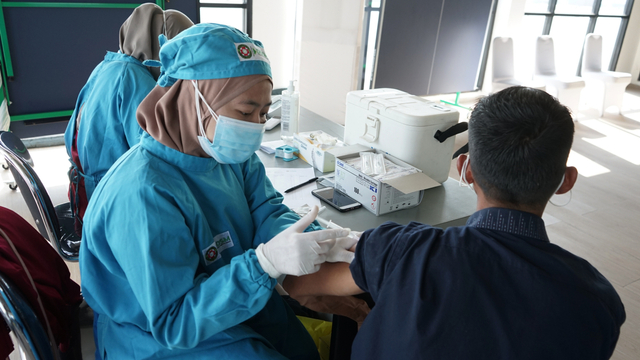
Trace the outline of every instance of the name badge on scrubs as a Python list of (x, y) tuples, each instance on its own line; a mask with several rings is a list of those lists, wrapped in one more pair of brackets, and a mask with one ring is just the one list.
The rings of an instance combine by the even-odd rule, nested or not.
[(222, 233), (215, 236), (211, 245), (209, 245), (206, 249), (202, 251), (205, 262), (205, 265), (209, 265), (221, 258), (221, 252), (226, 249), (234, 246), (233, 240), (232, 240), (229, 231)]

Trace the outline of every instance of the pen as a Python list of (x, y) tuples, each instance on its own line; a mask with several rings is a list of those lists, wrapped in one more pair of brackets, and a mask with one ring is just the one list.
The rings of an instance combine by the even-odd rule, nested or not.
[(292, 187), (284, 191), (285, 194), (298, 189), (306, 185), (314, 182), (317, 181), (318, 177), (314, 177), (314, 178), (308, 180), (302, 183)]

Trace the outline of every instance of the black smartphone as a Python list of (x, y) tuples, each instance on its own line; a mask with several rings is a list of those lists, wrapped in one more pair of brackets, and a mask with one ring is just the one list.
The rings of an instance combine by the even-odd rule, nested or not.
[(328, 204), (333, 207), (342, 212), (353, 210), (361, 207), (362, 205), (360, 203), (346, 195), (336, 190), (332, 186), (323, 188), (312, 190), (312, 194)]

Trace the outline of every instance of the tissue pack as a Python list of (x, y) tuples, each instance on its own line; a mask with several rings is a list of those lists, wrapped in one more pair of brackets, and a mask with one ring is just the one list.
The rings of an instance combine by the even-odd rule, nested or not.
[(302, 132), (294, 134), (293, 144), (298, 150), (298, 157), (314, 167), (316, 169), (322, 172), (331, 172), (335, 170), (335, 157), (326, 151), (339, 147), (344, 147), (345, 143), (322, 131), (318, 131)]

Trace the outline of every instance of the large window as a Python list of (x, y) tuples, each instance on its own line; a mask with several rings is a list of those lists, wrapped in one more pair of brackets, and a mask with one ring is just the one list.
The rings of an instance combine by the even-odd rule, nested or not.
[(373, 88), (394, 88), (418, 95), (425, 95), (475, 90), (482, 81), (489, 43), (487, 34), (491, 34), (497, 4), (497, 0), (465, 0), (461, 1), (433, 0), (365, 0), (358, 73), (358, 88), (366, 90)]
[[(584, 38), (589, 33), (595, 33), (601, 35), (603, 39), (602, 63), (603, 69), (615, 70), (621, 46), (634, 0), (526, 0), (524, 22), (529, 25), (522, 28), (523, 33), (521, 39), (525, 41), (534, 41), (538, 35), (552, 35), (555, 45), (556, 71), (560, 74), (580, 75), (580, 69)], [(528, 56), (524, 55), (531, 60), (533, 53)], [(530, 50), (534, 46), (528, 46)]]
[(252, 36), (252, 0), (199, 0), (200, 23), (217, 23), (232, 26)]

